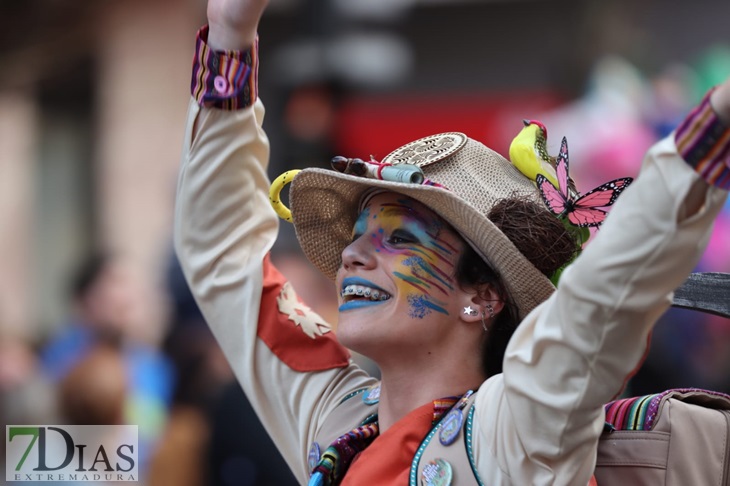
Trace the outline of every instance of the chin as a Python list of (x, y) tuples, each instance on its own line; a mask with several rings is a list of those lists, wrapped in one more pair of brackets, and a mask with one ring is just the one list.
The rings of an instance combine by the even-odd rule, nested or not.
[(354, 322), (340, 314), (337, 326), (337, 337), (339, 342), (346, 347), (354, 350), (354, 346), (363, 340), (363, 335), (367, 333), (367, 329), (358, 322)]
[(383, 340), (378, 338), (372, 327), (373, 322), (371, 318), (369, 323), (362, 322), (360, 319), (350, 319), (341, 313), (338, 321), (337, 332), (337, 338), (340, 343), (347, 348), (357, 353), (370, 357), (373, 353), (374, 349), (378, 347), (382, 347)]

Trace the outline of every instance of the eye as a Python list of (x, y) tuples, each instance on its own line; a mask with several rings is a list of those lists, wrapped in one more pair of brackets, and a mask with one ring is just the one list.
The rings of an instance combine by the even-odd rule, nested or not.
[(398, 229), (393, 232), (388, 239), (388, 243), (392, 245), (409, 244), (418, 242), (417, 238), (413, 234), (406, 230)]

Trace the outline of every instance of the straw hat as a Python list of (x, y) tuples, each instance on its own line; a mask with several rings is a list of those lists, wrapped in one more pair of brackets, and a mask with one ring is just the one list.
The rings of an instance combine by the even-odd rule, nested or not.
[(334, 279), (341, 262), (342, 251), (351, 241), (352, 229), (359, 213), (359, 205), (364, 193), (374, 187), (403, 194), (422, 203), (444, 218), (500, 275), (518, 310), (519, 318), (523, 318), (534, 308), (548, 298), (555, 289), (550, 280), (537, 269), (486, 216), (497, 201), (514, 196), (531, 198), (540, 202), (540, 196), (536, 186), (505, 158), (482, 144), (459, 132), (448, 132), (419, 139), (396, 150), (383, 159), (382, 163), (399, 164), (414, 164), (420, 167), (428, 180), (443, 186), (395, 182), (361, 177), (323, 169), (306, 169), (297, 174), (292, 183), (289, 197), (296, 234), (307, 258), (330, 279)]

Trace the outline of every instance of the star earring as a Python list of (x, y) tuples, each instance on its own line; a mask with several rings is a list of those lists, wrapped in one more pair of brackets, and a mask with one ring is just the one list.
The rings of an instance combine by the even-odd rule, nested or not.
[[(470, 306), (462, 308), (465, 315), (474, 316), (479, 315), (481, 321), (482, 327), (486, 333), (488, 329), (485, 319), (485, 312), (479, 312)], [(487, 309), (490, 315), (490, 318), (494, 316), (494, 312), (492, 306), (488, 304)]]
[(478, 315), (478, 312), (475, 310), (470, 307), (472, 306), (467, 306), (469, 307), (464, 307), (463, 312), (465, 315), (474, 316)]

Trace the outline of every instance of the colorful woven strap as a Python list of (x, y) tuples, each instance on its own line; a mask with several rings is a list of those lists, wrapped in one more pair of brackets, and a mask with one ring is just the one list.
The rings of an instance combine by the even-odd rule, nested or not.
[(714, 111), (710, 103), (711, 90), (704, 98), (699, 106), (693, 110), (675, 132), (675, 141), (678, 152), (689, 165), (703, 178), (709, 183), (717, 186), (726, 190), (730, 190), (730, 127), (722, 122)]
[(660, 394), (648, 395), (617, 400), (606, 405), (606, 422), (612, 425), (615, 430), (650, 430), (653, 417), (647, 422), (647, 411), (655, 398), (660, 396)]
[(191, 81), (191, 94), (199, 105), (228, 110), (235, 110), (249, 107), (256, 101), (258, 94), (258, 37), (252, 47), (244, 51), (234, 51), (228, 50), (216, 51), (207, 45), (208, 33), (208, 26), (204, 26), (199, 31), (197, 36)]
[(455, 396), (450, 396), (442, 399), (434, 400), (433, 404), (434, 408), (433, 412), (432, 425), (434, 425), (439, 422), (446, 412), (448, 412), (461, 397)]
[(314, 468), (308, 486), (326, 486), (339, 484), (345, 472), (356, 455), (367, 447), (379, 435), (379, 424), (375, 421), (356, 428), (335, 440), (324, 452), (319, 462)]
[(605, 420), (611, 429), (618, 430), (653, 430), (663, 400), (673, 397), (683, 401), (694, 402), (698, 396), (711, 397), (716, 403), (712, 405), (706, 404), (709, 408), (717, 408), (728, 409), (730, 405), (730, 396), (723, 393), (693, 388), (671, 389), (661, 393), (617, 400), (605, 405), (606, 416)]

